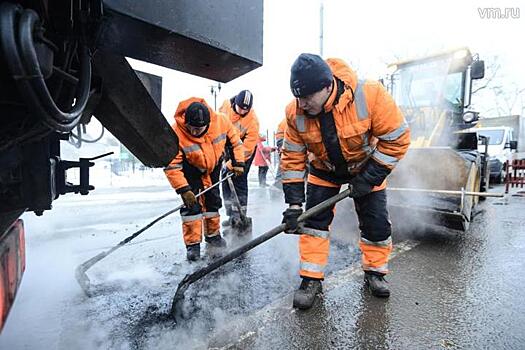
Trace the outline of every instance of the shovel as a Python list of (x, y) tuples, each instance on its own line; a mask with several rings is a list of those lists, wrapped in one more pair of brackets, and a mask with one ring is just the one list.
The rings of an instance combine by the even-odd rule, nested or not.
[[(172, 302), (171, 314), (177, 322), (189, 318), (184, 312), (184, 294), (190, 285), (222, 266), (250, 250), (276, 236), (285, 230), (285, 225), (284, 223), (277, 226), (258, 237), (239, 247), (229, 253), (206, 266), (192, 273), (185, 276), (179, 284)], [(352, 189), (346, 189), (340, 193), (320, 203), (306, 211), (298, 218), (298, 222), (301, 222), (330, 208), (330, 207), (343, 199), (348, 197)]]
[[(142, 228), (120, 242), (109, 250), (100, 253), (79, 265), (75, 271), (75, 277), (81, 288), (89, 298), (93, 295), (91, 288), (90, 280), (86, 272), (95, 264), (134, 239), (155, 224), (171, 214), (176, 212), (183, 208), (185, 204), (182, 204), (177, 207), (169, 211), (158, 217)], [(195, 197), (199, 197), (226, 180), (229, 180), (235, 174), (231, 173), (216, 183), (197, 194)]]
[(232, 178), (228, 178), (227, 181), (234, 200), (234, 204), (238, 211), (240, 216), (240, 223), (236, 223), (236, 221), (232, 219), (232, 226), (231, 224), (232, 229), (237, 229), (241, 233), (251, 233), (252, 229), (252, 219), (246, 216), (246, 213), (244, 209), (241, 204), (234, 186)]

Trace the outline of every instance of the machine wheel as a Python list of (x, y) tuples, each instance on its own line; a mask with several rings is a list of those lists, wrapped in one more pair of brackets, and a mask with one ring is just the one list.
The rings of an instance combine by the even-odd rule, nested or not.
[(504, 182), (505, 176), (505, 172), (503, 168), (502, 168), (500, 172), (497, 176), (495, 180), (496, 183), (501, 184)]
[[(488, 166), (488, 164), (485, 160), (485, 164), (480, 168), (485, 170), (483, 174), (481, 174), (480, 185), (480, 192), (487, 192), (489, 188), (490, 182), (490, 170)], [(482, 201), (486, 199), (486, 197), (479, 197), (479, 200)]]

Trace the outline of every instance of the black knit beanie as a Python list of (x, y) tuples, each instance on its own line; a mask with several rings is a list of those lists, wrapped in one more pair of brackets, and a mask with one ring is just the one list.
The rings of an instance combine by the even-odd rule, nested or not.
[(333, 75), (327, 63), (319, 56), (314, 54), (302, 53), (294, 62), (291, 68), (290, 85), (292, 93), (296, 97), (304, 97), (316, 92), (330, 85), (333, 79)]

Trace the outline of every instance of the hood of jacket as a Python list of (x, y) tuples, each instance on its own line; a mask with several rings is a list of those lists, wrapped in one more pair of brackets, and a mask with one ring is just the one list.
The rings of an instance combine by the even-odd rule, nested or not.
[[(193, 102), (197, 102), (201, 103), (207, 107), (210, 113), (210, 126), (215, 118), (215, 114), (209, 106), (204, 99), (195, 97), (193, 97), (188, 99), (181, 101), (178, 106), (174, 116), (175, 121), (177, 130), (184, 134), (187, 138), (197, 143), (203, 143), (204, 141), (205, 134), (199, 137), (192, 136), (188, 131), (185, 126), (185, 114), (186, 110)], [(208, 128), (208, 132), (210, 131)]]

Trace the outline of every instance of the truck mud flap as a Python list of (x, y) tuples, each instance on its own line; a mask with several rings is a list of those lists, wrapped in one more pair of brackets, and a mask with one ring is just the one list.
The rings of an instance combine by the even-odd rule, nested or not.
[(25, 242), (24, 229), (22, 220), (18, 219), (9, 229), (0, 235), (0, 330), (2, 329), (14, 300), (25, 269)]

